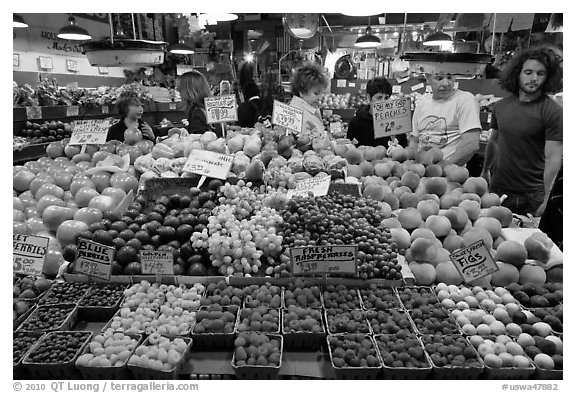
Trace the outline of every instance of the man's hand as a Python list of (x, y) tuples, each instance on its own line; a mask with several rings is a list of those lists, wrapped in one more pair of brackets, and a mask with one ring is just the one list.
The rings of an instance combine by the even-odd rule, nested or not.
[(547, 201), (545, 200), (539, 207), (536, 212), (534, 216), (536, 217), (540, 217), (544, 214), (545, 208), (546, 210)]
[(490, 171), (487, 169), (483, 169), (480, 176), (485, 179), (488, 185), (490, 185), (491, 177)]
[(147, 123), (143, 123), (142, 125), (142, 129), (141, 131), (142, 133), (147, 139), (154, 140), (155, 136), (153, 131), (150, 126)]

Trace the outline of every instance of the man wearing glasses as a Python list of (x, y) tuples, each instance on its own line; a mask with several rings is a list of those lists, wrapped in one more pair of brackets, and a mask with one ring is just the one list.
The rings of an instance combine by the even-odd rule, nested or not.
[(441, 72), (426, 74), (427, 83), (432, 87), (432, 95), (424, 97), (415, 109), (412, 120), (413, 128), (410, 140), (411, 146), (418, 146), (419, 150), (426, 150), (435, 147), (441, 149), (447, 162), (461, 166), (465, 165), (479, 148), (479, 140), (481, 129), (479, 114), (479, 106), (472, 94), (455, 88), (453, 75)]
[[(366, 105), (359, 108), (356, 112), (354, 117), (350, 122), (347, 134), (347, 138), (351, 140), (357, 139), (358, 145), (369, 146), (388, 146), (388, 142), (392, 138), (388, 137), (379, 138), (375, 139), (372, 112), (370, 105)], [(385, 77), (377, 77), (368, 81), (366, 88), (366, 93), (371, 103), (388, 99), (392, 93), (392, 87)], [(406, 134), (397, 135), (398, 143), (403, 146), (407, 146)]]

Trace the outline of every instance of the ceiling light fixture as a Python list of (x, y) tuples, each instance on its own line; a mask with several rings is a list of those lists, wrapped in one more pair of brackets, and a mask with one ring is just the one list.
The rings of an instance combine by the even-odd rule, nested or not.
[(366, 34), (359, 37), (356, 41), (354, 45), (355, 47), (362, 48), (375, 48), (380, 46), (381, 44), (381, 40), (377, 37), (373, 35), (372, 34), (372, 30), (369, 26), (366, 30)]
[(424, 40), (423, 45), (428, 46), (438, 46), (445, 45), (452, 42), (453, 41), (451, 37), (447, 34), (442, 32), (443, 31), (437, 31), (431, 34)]
[(237, 14), (227, 13), (208, 13), (204, 14), (200, 14), (198, 18), (203, 17), (203, 18), (208, 20), (209, 21), (222, 22), (226, 22), (233, 21), (238, 19), (238, 15)]
[(76, 20), (74, 16), (70, 16), (67, 20), (71, 23), (69, 25), (65, 26), (59, 30), (57, 37), (63, 39), (80, 41), (85, 40), (89, 40), (92, 38), (86, 30), (82, 28), (77, 25)]
[(13, 16), (13, 28), (27, 28), (28, 26), (23, 17), (19, 14), (14, 13)]
[(177, 44), (175, 44), (169, 48), (169, 52), (173, 54), (183, 55), (187, 55), (194, 54), (194, 50), (181, 39)]

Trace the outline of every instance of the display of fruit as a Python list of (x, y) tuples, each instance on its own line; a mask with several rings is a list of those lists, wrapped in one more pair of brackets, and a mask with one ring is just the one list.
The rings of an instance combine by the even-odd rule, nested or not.
[(254, 308), (244, 308), (240, 310), (238, 324), (236, 328), (237, 332), (249, 332), (280, 333), (280, 314), (279, 310), (267, 308), (266, 306), (258, 306)]
[(94, 336), (89, 344), (87, 352), (81, 355), (75, 362), (76, 366), (87, 367), (123, 367), (127, 362), (130, 357), (137, 346), (139, 340), (138, 336), (130, 336), (120, 332), (116, 332), (112, 329), (108, 329), (102, 333)]
[(436, 305), (440, 302), (437, 297), (429, 287), (401, 287), (396, 289), (400, 299), (400, 300), (405, 309), (411, 309), (420, 307), (422, 305)]
[(132, 309), (141, 308), (147, 308), (157, 310), (163, 305), (166, 299), (166, 295), (165, 290), (168, 286), (155, 283), (151, 284), (147, 281), (143, 281), (133, 285), (124, 291), (124, 299), (122, 306)]
[(72, 131), (72, 127), (70, 123), (64, 123), (60, 121), (45, 121), (43, 124), (27, 121), (24, 128), (20, 131), (20, 135), (29, 139), (33, 143), (44, 143), (58, 141), (71, 136)]
[(271, 308), (280, 308), (281, 304), (281, 287), (275, 286), (268, 282), (261, 286), (255, 285), (248, 286), (244, 288), (244, 303), (245, 307), (255, 308), (259, 306), (263, 306)]
[(410, 316), (420, 334), (429, 334), (440, 333), (445, 335), (458, 333), (458, 327), (448, 311), (440, 306), (428, 305), (422, 305), (409, 311)]
[(353, 310), (361, 309), (360, 299), (356, 288), (348, 288), (344, 285), (337, 285), (335, 286), (331, 285), (326, 287), (323, 293), (323, 298), (324, 308), (331, 309), (339, 309), (346, 312)]
[(354, 243), (358, 245), (358, 270), (360, 278), (383, 278), (393, 280), (402, 279), (401, 268), (397, 258), (396, 242), (392, 241), (389, 229), (380, 227), (381, 221), (389, 216), (377, 201), (350, 196), (335, 192), (330, 195), (312, 198), (296, 196), (289, 201), (286, 209), (283, 213), (283, 220), (280, 233), (283, 237), (283, 244), (286, 248), (301, 246), (343, 245)]
[(361, 367), (365, 368), (372, 367), (381, 367), (375, 346), (370, 336), (362, 334), (348, 334), (344, 335), (331, 335), (327, 337), (333, 367), (338, 368)]
[(511, 294), (508, 290), (502, 287), (495, 287), (493, 290), (489, 289), (483, 289), (478, 286), (476, 286), (471, 289), (479, 304), (480, 308), (490, 312), (494, 311), (497, 307), (503, 307), (511, 311), (515, 311), (520, 309), (519, 305), (515, 298)]
[(379, 349), (384, 366), (394, 368), (430, 368), (431, 366), (426, 356), (423, 345), (415, 334), (402, 335), (386, 334), (378, 334), (373, 337)]
[(494, 368), (533, 368), (532, 364), (526, 355), (522, 346), (515, 342), (507, 335), (500, 335), (489, 338), (474, 335), (469, 337), (469, 341), (478, 352), (487, 367)]
[(140, 334), (144, 332), (150, 324), (156, 317), (159, 311), (148, 308), (136, 308), (134, 311), (127, 307), (123, 307), (116, 313), (106, 326), (108, 328), (128, 334)]
[(530, 339), (528, 334), (526, 338), (524, 335), (518, 337), (517, 341), (523, 348), (525, 352), (532, 360), (537, 367), (544, 370), (563, 370), (563, 341), (560, 337), (553, 335), (549, 335), (545, 337), (535, 336)]
[(363, 105), (368, 105), (369, 103), (368, 96), (364, 93), (360, 93), (352, 95), (351, 93), (337, 94), (331, 93), (322, 96), (319, 103), (319, 107), (323, 109), (354, 109), (358, 108)]
[(58, 363), (68, 363), (75, 359), (81, 352), (92, 336), (92, 332), (78, 331), (61, 331), (49, 333), (41, 338), (37, 345), (25, 357), (24, 362), (29, 363), (53, 364)]
[[(30, 332), (13, 332), (13, 365), (15, 365), (21, 360), (31, 347), (37, 343), (39, 339), (39, 336), (31, 335)], [(43, 333), (39, 334), (43, 336)]]
[(66, 303), (74, 303), (78, 304), (85, 296), (93, 285), (89, 283), (73, 282), (70, 283), (66, 282), (55, 284), (51, 289), (39, 302), (40, 305), (54, 305)]
[(61, 329), (72, 313), (76, 312), (75, 308), (76, 304), (57, 304), (59, 305), (41, 306), (37, 307), (23, 323), (19, 326), (18, 331), (47, 332)]
[(146, 333), (154, 332), (158, 332), (160, 335), (168, 337), (185, 336), (189, 334), (195, 323), (196, 312), (185, 310), (180, 307), (173, 308), (172, 306), (165, 304), (160, 307), (159, 314), (149, 323), (145, 330)]
[(217, 283), (209, 283), (206, 289), (206, 297), (202, 298), (200, 301), (201, 306), (207, 306), (216, 305), (225, 306), (234, 305), (239, 307), (242, 306), (242, 301), (244, 294), (243, 289), (236, 287), (228, 286), (225, 280), (222, 280)]
[(282, 355), (282, 336), (269, 335), (253, 332), (251, 333), (240, 333), (234, 342), (235, 349), (232, 364), (237, 367), (254, 366), (280, 367)]
[[(452, 311), (451, 314), (460, 327), (464, 334), (472, 336), (477, 335), (484, 336), (508, 334), (512, 336), (516, 336), (521, 333), (521, 329), (519, 325), (513, 323), (511, 318), (509, 318), (506, 310), (502, 308), (495, 309), (493, 316), (484, 310), (478, 309), (474, 310), (468, 309), (462, 311), (457, 309)], [(500, 315), (500, 319), (496, 318)]]
[(108, 308), (116, 306), (124, 294), (127, 285), (115, 284), (107, 284), (105, 285), (99, 285), (93, 286), (85, 297), (80, 300), (79, 305), (81, 307), (103, 307)]
[(322, 320), (322, 314), (320, 310), (311, 308), (304, 308), (293, 305), (289, 305), (283, 312), (283, 333), (298, 333), (302, 332), (321, 333), (325, 332)]
[(176, 287), (173, 285), (168, 286), (167, 288), (165, 305), (169, 306), (173, 309), (181, 308), (188, 311), (195, 311), (200, 307), (202, 296), (206, 288), (201, 283), (196, 283), (190, 289), (183, 285)]
[(201, 307), (196, 314), (196, 323), (193, 329), (193, 334), (216, 333), (222, 333), (229, 334), (233, 333), (236, 320), (239, 308), (238, 306), (232, 305), (226, 307), (222, 307), (218, 305), (211, 305), (213, 306)]
[(512, 284), (507, 287), (506, 288), (519, 303), (528, 308), (540, 308), (553, 307), (559, 304), (563, 301), (563, 285), (560, 283), (546, 283), (542, 285), (538, 285), (531, 283), (527, 283), (523, 284)]
[(422, 335), (421, 339), (428, 354), (432, 362), (434, 367), (452, 367), (471, 368), (469, 367), (479, 368), (483, 367), (483, 363), (475, 349), (471, 346), (463, 336), (455, 335), (446, 335), (436, 334), (434, 335)]
[(26, 276), (16, 282), (13, 286), (13, 298), (28, 299), (34, 299), (43, 294), (53, 285), (53, 281), (48, 279), (39, 277), (31, 276)]
[(414, 333), (414, 329), (407, 313), (403, 310), (391, 309), (385, 310), (367, 310), (366, 315), (367, 319), (370, 324), (374, 334), (395, 334), (399, 336)]
[(177, 338), (171, 339), (161, 336), (157, 333), (152, 333), (142, 345), (138, 346), (128, 361), (128, 365), (138, 367), (163, 371), (170, 371), (175, 369), (184, 359), (189, 349), (191, 338)]
[(294, 282), (289, 284), (285, 287), (283, 299), (284, 303), (283, 305), (286, 309), (291, 306), (298, 306), (304, 308), (322, 308), (321, 291), (318, 286), (306, 286), (305, 282), (302, 279), (296, 278)]
[(370, 332), (369, 324), (366, 319), (366, 311), (360, 310), (343, 311), (340, 309), (326, 309), (325, 313), (326, 315), (326, 321), (329, 333), (333, 334), (342, 333), (362, 333), (366, 334)]
[(471, 288), (465, 287), (459, 287), (455, 285), (447, 285), (444, 283), (440, 283), (435, 286), (435, 291), (438, 298), (444, 307), (450, 309), (456, 308), (461, 310), (468, 309), (475, 309), (480, 307), (479, 301), (475, 296)]
[(544, 322), (549, 324), (553, 330), (553, 332), (559, 333), (563, 333), (563, 305), (559, 305), (553, 308), (535, 309), (531, 310), (535, 317), (540, 319)]
[(33, 303), (23, 299), (13, 299), (13, 322), (14, 322), (21, 316), (25, 314), (33, 307)]
[(401, 307), (400, 301), (392, 289), (393, 288), (378, 288), (375, 284), (371, 284), (368, 289), (360, 289), (360, 293), (362, 301), (364, 308), (368, 310), (372, 309), (385, 311), (384, 310)]

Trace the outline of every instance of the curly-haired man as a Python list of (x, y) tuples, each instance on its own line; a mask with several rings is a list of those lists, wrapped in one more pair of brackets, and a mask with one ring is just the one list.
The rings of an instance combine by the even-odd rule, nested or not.
[(543, 212), (555, 177), (561, 167), (562, 159), (563, 129), (563, 108), (547, 95), (561, 90), (562, 82), (562, 58), (558, 51), (550, 47), (537, 47), (519, 53), (510, 61), (500, 77), (500, 85), (512, 94), (495, 104), (491, 124), (492, 132), (486, 151), (482, 175), (489, 182), (491, 191), (500, 195), (504, 194), (508, 196), (503, 205), (509, 208), (515, 213), (524, 215), (529, 214), (540, 216)]

